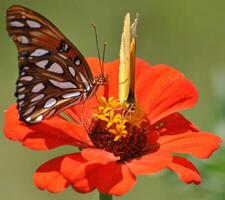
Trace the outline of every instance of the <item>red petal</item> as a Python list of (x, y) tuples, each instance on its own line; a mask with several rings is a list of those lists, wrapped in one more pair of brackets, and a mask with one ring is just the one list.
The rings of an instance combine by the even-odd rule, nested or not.
[(92, 144), (84, 129), (80, 126), (73, 123), (67, 121), (60, 116), (56, 116), (49, 120), (45, 120), (44, 122), (37, 124), (32, 125), (28, 125), (23, 122), (19, 120), (18, 112), (15, 104), (10, 106), (8, 110), (6, 111), (5, 116), (5, 125), (4, 132), (6, 137), (12, 140), (18, 141), (27, 147), (32, 149), (41, 150), (46, 150), (58, 147), (64, 145), (76, 145), (81, 146), (84, 144), (92, 145)]
[[(150, 146), (156, 144), (159, 137), (161, 137), (164, 135), (175, 135), (185, 133), (190, 131), (193, 132), (199, 132), (200, 130), (191, 122), (185, 118), (185, 117), (178, 113), (174, 113), (160, 120), (154, 124), (153, 124), (151, 129), (147, 135), (148, 141)], [(155, 146), (156, 147), (159, 145)]]
[(136, 72), (135, 76), (136, 80), (139, 79), (141, 79), (142, 76), (147, 69), (147, 71), (153, 66), (148, 62), (146, 61), (141, 58), (136, 58)]
[(185, 118), (185, 117), (178, 113), (174, 113), (170, 115), (153, 124), (154, 130), (157, 131), (160, 136), (165, 135), (173, 135), (190, 131), (197, 132), (199, 131), (199, 128), (198, 128), (190, 121)]
[(106, 164), (101, 164), (94, 161), (88, 161), (81, 156), (81, 154), (71, 154), (64, 159), (61, 168), (63, 175), (68, 178), (71, 183), (76, 191), (83, 192), (89, 192), (97, 188), (104, 193), (116, 195), (121, 195), (129, 191), (135, 183), (135, 176), (131, 174), (126, 165), (123, 165), (116, 162), (109, 162)]
[(136, 177), (130, 172), (128, 167), (126, 165), (115, 162), (111, 162), (104, 165), (102, 166), (96, 170), (95, 175), (96, 185), (97, 189), (103, 193), (107, 194), (116, 195), (122, 195), (126, 193), (135, 185), (136, 181)]
[(168, 168), (178, 174), (180, 179), (184, 182), (188, 184), (190, 183), (199, 184), (200, 184), (201, 180), (200, 174), (199, 173), (196, 167), (189, 161), (184, 158), (178, 157), (179, 156), (174, 156), (173, 159), (173, 163), (172, 161), (168, 167)]
[(186, 132), (186, 133), (171, 135), (166, 135), (159, 137), (158, 141), (157, 141), (160, 145), (160, 149), (157, 151), (162, 152), (168, 151), (166, 152), (171, 153), (181, 153), (190, 154), (195, 157), (200, 158), (206, 158), (210, 157), (213, 152), (218, 149), (219, 146), (221, 142), (221, 138), (212, 134), (208, 133), (200, 132)]
[(34, 176), (34, 182), (37, 187), (43, 190), (46, 189), (51, 192), (58, 192), (63, 191), (70, 183), (76, 191), (81, 192), (89, 192), (95, 189), (95, 179), (92, 179), (93, 172), (95, 172), (96, 168), (100, 166), (100, 164), (89, 163), (82, 157), (80, 153), (73, 153), (75, 154), (66, 155), (53, 159), (47, 162), (37, 169)]
[(132, 159), (131, 161), (127, 162), (127, 165), (132, 173), (136, 175), (140, 175), (156, 173), (168, 166), (172, 159), (172, 156), (167, 153), (150, 153), (152, 154), (148, 154), (136, 159)]
[(195, 88), (191, 82), (185, 78), (183, 74), (172, 68), (168, 66), (164, 65), (157, 65), (153, 67), (147, 67), (146, 63), (138, 59), (137, 65), (136, 88), (136, 96), (139, 104), (143, 107), (146, 112), (151, 123), (154, 123), (159, 120), (177, 111), (193, 107), (198, 99), (198, 94)]
[(89, 161), (95, 161), (95, 162), (104, 164), (111, 161), (116, 161), (120, 159), (121, 158), (117, 156), (117, 158), (113, 153), (100, 149), (87, 148), (83, 149), (81, 153), (84, 158)]
[[(99, 60), (99, 58), (93, 57), (89, 57), (85, 58), (89, 65), (93, 75), (95, 77), (101, 74), (101, 70)], [(107, 63), (104, 63), (104, 71), (105, 69), (105, 64)], [(102, 62), (101, 60), (100, 62)]]
[(71, 183), (74, 189), (79, 192), (89, 192), (95, 189), (95, 183), (94, 179), (91, 179), (92, 177), (93, 172), (101, 165), (91, 162), (89, 162), (85, 159), (84, 159), (80, 153), (76, 153), (74, 154), (68, 155), (63, 161), (61, 168), (62, 173)]
[(69, 183), (67, 179), (61, 174), (60, 170), (62, 162), (64, 158), (64, 156), (62, 156), (51, 160), (40, 166), (36, 171), (34, 175), (34, 183), (39, 189), (43, 190), (47, 190), (50, 192), (60, 192), (66, 189), (69, 185)]

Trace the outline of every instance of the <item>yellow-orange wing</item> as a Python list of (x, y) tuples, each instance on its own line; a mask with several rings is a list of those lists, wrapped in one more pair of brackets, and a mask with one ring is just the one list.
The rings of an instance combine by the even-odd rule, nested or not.
[(130, 101), (134, 102), (134, 93), (135, 69), (135, 61), (136, 41), (136, 34), (137, 20), (137, 16), (135, 19), (133, 23), (131, 25), (130, 19), (130, 15), (128, 12), (125, 17), (124, 22), (124, 26), (122, 35), (121, 39), (120, 56), (119, 77), (119, 98), (121, 102)]

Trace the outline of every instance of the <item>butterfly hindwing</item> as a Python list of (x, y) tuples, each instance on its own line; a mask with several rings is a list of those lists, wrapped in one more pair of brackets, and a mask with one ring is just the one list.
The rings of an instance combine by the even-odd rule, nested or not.
[(21, 119), (29, 123), (35, 123), (47, 118), (73, 104), (77, 104), (83, 101), (93, 89), (93, 77), (89, 67), (85, 59), (76, 47), (50, 22), (42, 16), (32, 10), (19, 6), (12, 6), (7, 11), (7, 29), (17, 46), (19, 53), (19, 77), (17, 83), (17, 89), (16, 93), (20, 115)]

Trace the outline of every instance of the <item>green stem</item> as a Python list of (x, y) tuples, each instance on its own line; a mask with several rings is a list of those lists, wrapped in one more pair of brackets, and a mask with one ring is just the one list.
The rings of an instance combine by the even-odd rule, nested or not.
[(111, 195), (109, 195), (99, 192), (100, 196), (99, 195), (99, 200), (112, 200), (113, 198), (113, 196)]

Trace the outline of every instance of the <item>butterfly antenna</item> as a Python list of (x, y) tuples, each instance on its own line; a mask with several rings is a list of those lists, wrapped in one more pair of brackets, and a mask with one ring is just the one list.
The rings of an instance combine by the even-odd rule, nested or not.
[(99, 63), (101, 71), (102, 75), (103, 73), (101, 62), (100, 51), (99, 50), (98, 39), (97, 30), (95, 24), (91, 24), (94, 30), (96, 43), (97, 51), (99, 59)]
[(102, 58), (102, 62), (101, 65), (102, 69), (101, 72), (102, 70), (102, 75), (104, 75), (104, 66), (105, 56), (107, 43), (104, 43), (103, 52)]

